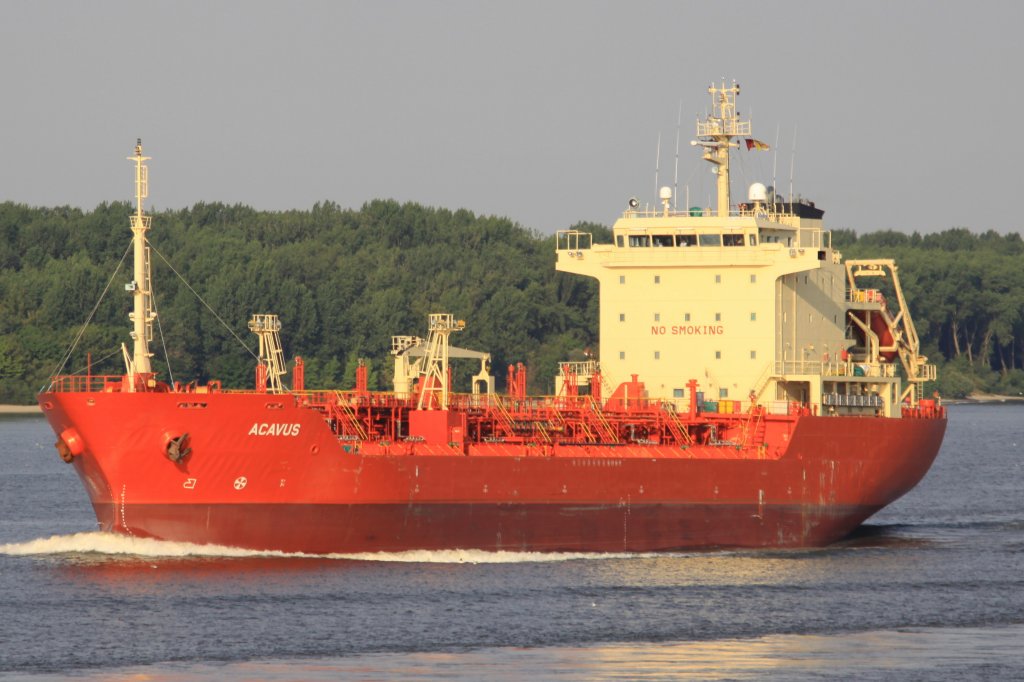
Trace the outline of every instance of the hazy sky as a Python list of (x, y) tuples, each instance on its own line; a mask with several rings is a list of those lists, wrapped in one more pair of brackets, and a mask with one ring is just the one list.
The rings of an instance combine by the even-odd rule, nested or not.
[(183, 208), (199, 201), (241, 202), (261, 209), (306, 209), (322, 199), (355, 208), (376, 197), (509, 217), (527, 227), (550, 233), (584, 219), (610, 225), (632, 195), (653, 204), (658, 135), (662, 137), (659, 184), (673, 185), (677, 115), (683, 109), (678, 171), (682, 207), (687, 185), (691, 204), (707, 204), (715, 180), (688, 141), (708, 105), (707, 84), (724, 78), (741, 83), (740, 112), (753, 118), (754, 136), (778, 148), (776, 152), (742, 152), (734, 163), (734, 204), (752, 181), (772, 182), (787, 195), (794, 167), (794, 189), (824, 209), (828, 226), (930, 232), (958, 226), (1020, 232), (1024, 101), (1024, 2), (821, 2), (302, 2), (7, 2), (0, 3), (0, 59), (4, 97), (0, 109), (0, 199), (47, 206), (69, 204), (86, 208), (133, 195), (130, 153), (141, 136), (150, 162), (151, 204), (157, 208)]

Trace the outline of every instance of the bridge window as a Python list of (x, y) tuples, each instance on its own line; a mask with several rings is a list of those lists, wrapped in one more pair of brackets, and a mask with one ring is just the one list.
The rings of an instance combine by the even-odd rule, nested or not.
[(620, 248), (624, 247), (624, 240), (622, 235), (617, 235), (616, 238), (616, 246)]
[(650, 237), (647, 235), (629, 235), (629, 247), (650, 247)]
[(690, 234), (681, 234), (675, 236), (675, 240), (676, 246), (683, 247), (697, 246), (697, 239), (696, 235)]
[(744, 234), (724, 234), (723, 237), (723, 246), (744, 246)]
[(749, 242), (750, 246), (756, 246), (757, 244), (757, 236), (753, 234), (749, 236)]
[(674, 246), (674, 240), (672, 235), (652, 235), (653, 247), (670, 247)]
[(721, 234), (699, 234), (699, 244), (703, 247), (718, 247), (722, 245), (722, 238)]

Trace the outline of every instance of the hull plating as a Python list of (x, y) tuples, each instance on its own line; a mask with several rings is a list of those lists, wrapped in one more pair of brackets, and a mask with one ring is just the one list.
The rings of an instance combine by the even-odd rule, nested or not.
[(196, 505), (136, 504), (98, 506), (96, 512), (104, 528), (133, 535), (270, 550), (319, 554), (342, 553), (393, 552), (415, 549), (433, 550), (457, 548), (496, 551), (555, 551), (638, 552), (720, 547), (779, 547), (824, 545), (849, 533), (860, 521), (876, 511), (874, 507), (831, 506), (650, 503), (607, 504), (523, 503), (411, 503), (407, 504), (230, 504)]
[[(647, 445), (553, 447), (547, 450), (508, 444), (451, 445), (422, 443), (395, 454), (396, 447), (380, 443), (339, 441), (319, 413), (278, 397), (256, 394), (216, 394), (190, 403), (177, 394), (59, 393), (41, 395), (42, 407), (56, 433), (75, 428), (84, 450), (72, 459), (104, 529), (171, 540), (312, 553), (384, 551), (451, 548), (589, 551), (645, 551), (711, 547), (820, 546), (842, 538), (862, 521), (912, 488), (929, 469), (944, 435), (945, 419), (892, 419), (869, 417), (797, 417), (766, 425), (765, 447), (697, 446), (687, 448)], [(193, 453), (176, 464), (166, 457), (166, 439), (188, 432)]]

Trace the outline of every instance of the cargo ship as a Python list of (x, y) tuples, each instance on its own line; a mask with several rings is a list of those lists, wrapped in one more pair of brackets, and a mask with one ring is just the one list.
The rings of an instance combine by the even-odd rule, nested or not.
[[(717, 174), (716, 206), (675, 208), (673, 188), (661, 188), (654, 208), (630, 199), (607, 244), (578, 229), (557, 232), (557, 270), (598, 280), (600, 348), (597, 356), (561, 363), (550, 395), (528, 396), (525, 365), (508, 366), (504, 390), (497, 391), (488, 353), (451, 344), (467, 323), (444, 311), (428, 316), (426, 336), (392, 337), (393, 391), (369, 391), (365, 367), (357, 371), (355, 388), (307, 391), (301, 358), (290, 370), (282, 349), (280, 319), (270, 312), (253, 315), (248, 325), (260, 342), (253, 388), (225, 388), (219, 381), (167, 383), (151, 367), (154, 311), (148, 237), (148, 171), (140, 140), (134, 152), (136, 208), (131, 217), (134, 257), (130, 343), (121, 344), (125, 370), (117, 375), (56, 374), (37, 398), (57, 437), (56, 450), (79, 474), (102, 530), (141, 537), (311, 554), (472, 548), (493, 551), (649, 552), (707, 548), (805, 547), (832, 544), (919, 483), (937, 455), (947, 425), (944, 407), (922, 390), (937, 370), (924, 358), (893, 260), (844, 260), (822, 224), (823, 210), (755, 182), (743, 203), (730, 202), (730, 154), (735, 147), (762, 148), (736, 109), (739, 85), (711, 85), (711, 110), (697, 121), (695, 145)], [(452, 391), (450, 363), (460, 357), (480, 366), (468, 394)]]

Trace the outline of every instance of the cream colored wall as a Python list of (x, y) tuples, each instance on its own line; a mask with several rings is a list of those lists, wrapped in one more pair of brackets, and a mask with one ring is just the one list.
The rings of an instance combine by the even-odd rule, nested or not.
[(776, 285), (776, 301), (779, 314), (776, 320), (777, 359), (781, 361), (824, 361), (827, 353), (831, 360), (847, 345), (845, 338), (845, 273), (843, 267), (829, 262), (822, 262), (818, 269), (790, 274), (780, 277)]
[(773, 356), (774, 344), (773, 306), (774, 284), (767, 268), (740, 268), (710, 265), (691, 268), (625, 268), (603, 273), (601, 280), (601, 367), (612, 387), (636, 373), (644, 381), (651, 397), (669, 399), (691, 379), (696, 379), (707, 399), (719, 399), (721, 387), (727, 389), (729, 399), (745, 399), (753, 383)]
[[(605, 244), (576, 253), (559, 252), (558, 269), (598, 278), (600, 285), (600, 364), (610, 390), (637, 374), (652, 398), (677, 399), (676, 389), (684, 389), (689, 379), (696, 379), (708, 400), (744, 400), (781, 354), (778, 342), (802, 343), (805, 335), (783, 336), (778, 327), (776, 311), (780, 302), (777, 281), (793, 272), (816, 272), (827, 263), (818, 259), (816, 250), (796, 250), (783, 243), (762, 243), (757, 246), (706, 248), (619, 248)], [(810, 302), (799, 306), (797, 314), (810, 314), (806, 306), (823, 311), (820, 316), (838, 311), (840, 325), (808, 342), (838, 347), (842, 337), (841, 304), (843, 297), (842, 268), (836, 271), (828, 252), (828, 269), (832, 279), (812, 277), (817, 287), (809, 287)], [(615, 235), (627, 234), (638, 225), (625, 219), (615, 226)], [(837, 298), (828, 298), (820, 285), (830, 283)], [(793, 286), (806, 287), (790, 277)], [(671, 228), (667, 223), (653, 229)]]
[[(852, 366), (838, 367), (841, 351), (852, 343), (846, 336), (846, 271), (817, 220), (806, 221), (790, 216), (775, 223), (757, 215), (728, 218), (681, 216), (640, 217), (629, 212), (613, 228), (613, 236), (626, 246), (600, 245), (574, 250), (559, 246), (557, 269), (599, 279), (600, 291), (600, 364), (608, 394), (635, 374), (645, 383), (650, 398), (672, 400), (681, 408), (688, 403), (686, 383), (695, 378), (706, 400), (747, 400), (750, 390), (757, 390), (759, 401), (798, 400), (823, 411), (822, 393), (823, 378), (829, 382), (829, 392), (851, 395), (877, 394), (885, 398), (884, 414), (898, 416), (899, 379), (866, 367), (866, 376), (855, 375)], [(629, 236), (702, 233), (744, 233), (746, 246), (652, 246), (629, 247)], [(875, 406), (839, 406), (843, 413), (874, 413)], [(749, 246), (752, 234), (759, 236), (757, 246)]]

